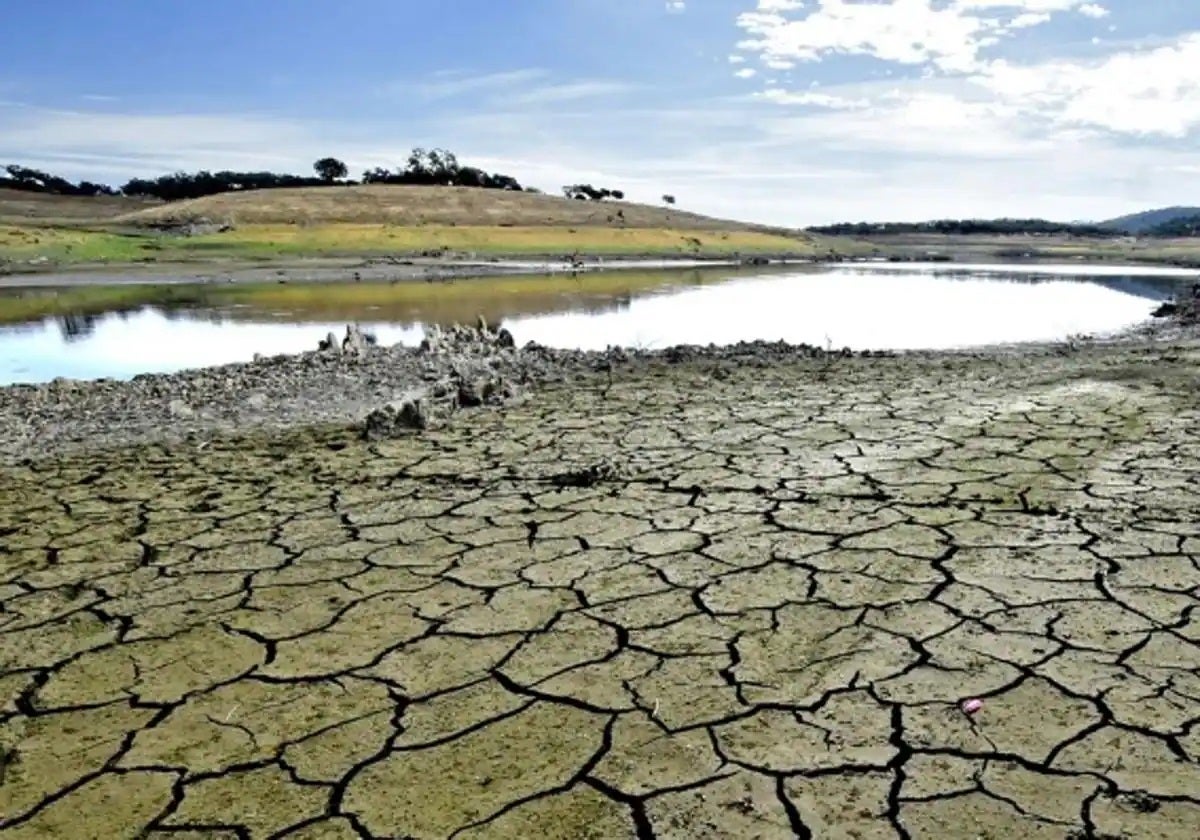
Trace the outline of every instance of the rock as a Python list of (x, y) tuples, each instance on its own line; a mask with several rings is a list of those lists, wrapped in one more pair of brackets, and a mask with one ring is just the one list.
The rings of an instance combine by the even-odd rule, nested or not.
[(341, 342), (341, 350), (343, 354), (359, 356), (363, 355), (375, 342), (356, 325), (347, 325), (345, 338)]
[(318, 346), (318, 351), (323, 352), (336, 351), (340, 353), (341, 345), (338, 341), (337, 336), (332, 331), (327, 334), (326, 338), (321, 341)]
[(466, 408), (477, 407), (483, 404), (485, 400), (485, 394), (489, 388), (489, 383), (485, 378), (464, 378), (458, 383), (457, 401), (459, 406)]
[(267, 407), (269, 401), (267, 395), (260, 393), (254, 393), (246, 399), (246, 405), (253, 409), (260, 410)]
[(431, 419), (428, 409), (427, 398), (424, 391), (409, 392), (395, 402), (389, 403), (371, 412), (364, 422), (363, 437), (368, 440), (379, 440), (397, 437), (429, 428)]
[(190, 419), (195, 416), (195, 412), (192, 407), (182, 400), (176, 399), (170, 401), (168, 405), (168, 413), (173, 417), (177, 419)]
[(507, 350), (515, 347), (515, 341), (509, 331), (501, 329), (493, 333), (484, 318), (480, 317), (477, 327), (456, 325), (444, 331), (435, 326), (428, 329), (419, 349), (422, 354), (450, 354), (488, 357), (496, 354), (501, 350)]
[(489, 369), (483, 369), (465, 373), (456, 370), (453, 378), (457, 381), (455, 397), (455, 408), (473, 408), (488, 404), (500, 404), (516, 396), (518, 390), (501, 375)]

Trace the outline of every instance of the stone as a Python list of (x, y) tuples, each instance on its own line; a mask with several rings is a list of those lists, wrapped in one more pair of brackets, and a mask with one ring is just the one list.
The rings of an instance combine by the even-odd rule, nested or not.
[(458, 405), (465, 408), (477, 407), (482, 405), (489, 390), (489, 381), (482, 378), (471, 377), (459, 380), (457, 396)]
[(376, 343), (374, 337), (364, 332), (356, 325), (347, 325), (346, 334), (341, 344), (341, 350), (343, 354), (359, 356), (367, 352), (369, 348)]
[(195, 410), (186, 402), (176, 398), (168, 403), (168, 411), (171, 416), (177, 419), (192, 419), (195, 415)]
[(410, 393), (371, 412), (367, 417), (364, 424), (363, 437), (368, 440), (377, 440), (400, 436), (429, 428), (431, 421), (426, 392), (422, 391)]
[(336, 334), (332, 332), (327, 333), (327, 337), (318, 344), (318, 352), (340, 352), (341, 345), (338, 341)]

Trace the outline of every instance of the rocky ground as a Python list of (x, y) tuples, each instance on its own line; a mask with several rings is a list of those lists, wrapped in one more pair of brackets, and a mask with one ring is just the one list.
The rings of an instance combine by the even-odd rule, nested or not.
[[(171, 377), (0, 391), (0, 837), (587, 838), (1195, 838), (1200, 826), (1200, 346), (1193, 340), (1068, 345), (975, 353), (860, 357), (762, 345), (648, 354), (577, 354), (510, 348), (503, 334), (457, 331), (414, 353), (338, 343), (321, 353)], [(428, 422), (384, 425), (364, 440), (364, 417), (402, 389)]]

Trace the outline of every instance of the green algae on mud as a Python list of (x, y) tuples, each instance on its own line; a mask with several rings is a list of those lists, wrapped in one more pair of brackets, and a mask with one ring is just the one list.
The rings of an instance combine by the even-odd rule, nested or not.
[[(21, 759), (0, 784), (0, 831), (11, 837), (80, 833), (84, 817), (113, 836), (159, 836), (226, 825), (258, 837), (279, 833), (432, 837), (578, 836), (791, 837), (806, 831), (944, 837), (966, 824), (979, 836), (1066, 837), (1103, 824), (1130, 835), (1192, 838), (1200, 815), (1196, 595), (1200, 572), (1197, 347), (1109, 347), (950, 356), (933, 354), (837, 360), (660, 358), (540, 387), (525, 403), (466, 414), (438, 430), (370, 445), (337, 427), (221, 436), (59, 455), (0, 467), (0, 730), (0, 747)], [(973, 718), (957, 708), (969, 696), (985, 700)]]
[(721, 282), (737, 275), (737, 266), (712, 268), (668, 268), (651, 271), (627, 269), (566, 274), (506, 274), (480, 279), (466, 278), (434, 282), (288, 283), (214, 283), (192, 284), (0, 288), (0, 324), (32, 323), (51, 316), (119, 313), (154, 307), (168, 311), (216, 311), (229, 318), (340, 320), (420, 320), (445, 326), (473, 322), (481, 313), (493, 321), (510, 316), (553, 311), (572, 306), (601, 306), (634, 294)]

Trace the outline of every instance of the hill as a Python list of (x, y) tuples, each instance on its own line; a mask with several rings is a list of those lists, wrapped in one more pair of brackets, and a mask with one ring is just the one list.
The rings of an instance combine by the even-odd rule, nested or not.
[(157, 204), (156, 200), (118, 196), (68, 196), (36, 192), (0, 187), (0, 225), (76, 225), (103, 222)]
[(528, 192), (462, 187), (395, 185), (357, 185), (241, 191), (148, 206), (136, 199), (39, 196), (48, 206), (79, 214), (92, 207), (90, 221), (0, 223), (0, 272), (73, 265), (147, 263), (197, 263), (228, 264), (304, 258), (444, 257), (452, 259), (605, 257), (670, 258), (824, 257), (841, 247), (838, 241), (810, 233), (712, 218), (667, 207), (654, 207), (626, 202), (575, 200)]
[(1067, 223), (1038, 219), (995, 218), (991, 219), (946, 219), (917, 222), (874, 222), (842, 223), (808, 228), (810, 232), (839, 236), (889, 236), (919, 234), (936, 234), (960, 236), (991, 235), (1027, 235), (1048, 236), (1052, 235), (1109, 237), (1116, 235), (1115, 231), (1100, 226), (1083, 223)]
[(279, 189), (221, 194), (166, 204), (119, 217), (118, 222), (137, 226), (158, 227), (206, 222), (235, 225), (296, 225), (371, 224), (401, 226), (577, 227), (636, 228), (706, 231), (757, 231), (805, 237), (799, 232), (717, 219), (664, 207), (655, 207), (626, 202), (574, 200), (536, 193), (459, 187), (370, 185), (362, 186)]
[(1161, 208), (1120, 217), (1100, 223), (1100, 226), (1133, 234), (1149, 233), (1153, 229), (1184, 218), (1200, 216), (1200, 207), (1189, 207), (1178, 206), (1174, 207)]

